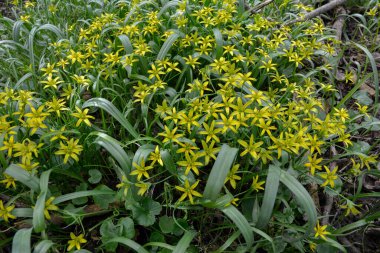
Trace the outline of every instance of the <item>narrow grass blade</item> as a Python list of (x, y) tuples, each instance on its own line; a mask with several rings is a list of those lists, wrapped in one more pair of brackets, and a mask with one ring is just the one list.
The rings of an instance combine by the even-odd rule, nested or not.
[(173, 160), (173, 159), (170, 154), (167, 150), (161, 150), (160, 153), (162, 159), (165, 167), (171, 174), (177, 176), (178, 174), (177, 168)]
[(196, 232), (194, 231), (186, 231), (185, 233), (180, 240), (176, 246), (173, 251), (173, 253), (185, 253), (187, 252), (187, 248), (189, 247), (191, 242), (195, 236), (196, 234)]
[(340, 250), (340, 252), (347, 253), (347, 251), (344, 246), (343, 246), (336, 241), (332, 239), (327, 237), (326, 240), (328, 244), (335, 248)]
[(237, 227), (240, 231), (244, 238), (249, 249), (252, 246), (254, 242), (254, 238), (251, 226), (250, 225), (247, 220), (239, 210), (234, 207), (234, 206), (231, 205), (223, 209), (220, 210), (229, 217)]
[(265, 239), (271, 244), (273, 251), (274, 252), (276, 252), (276, 249), (272, 238), (267, 234), (259, 229), (253, 227), (251, 228), (253, 232), (259, 235)]
[(203, 194), (204, 198), (209, 199), (213, 201), (217, 199), (220, 192), (224, 184), (225, 179), (229, 172), (235, 159), (238, 149), (229, 147), (227, 144), (224, 144), (221, 149), (213, 166), (206, 184), (206, 186)]
[(177, 6), (179, 3), (179, 1), (175, 0), (167, 2), (163, 7), (162, 7), (157, 15), (158, 18), (170, 8)]
[(368, 225), (371, 222), (375, 220), (380, 218), (380, 212), (378, 212), (374, 214), (366, 217), (365, 218), (352, 223), (346, 225), (334, 231), (333, 234), (338, 235), (340, 235), (353, 230), (360, 228), (360, 227)]
[(90, 190), (88, 191), (81, 191), (62, 195), (54, 199), (52, 203), (56, 205), (66, 201), (72, 200), (78, 198), (91, 196), (104, 195), (112, 195), (116, 193), (114, 191), (106, 190)]
[(180, 34), (176, 33), (173, 33), (173, 34), (169, 36), (162, 46), (157, 56), (157, 60), (162, 60), (164, 59), (171, 48), (176, 40), (180, 37)]
[(11, 164), (5, 171), (4, 173), (14, 178), (36, 192), (39, 192), (40, 187), (39, 186), (39, 179), (28, 172), (19, 166), (14, 164)]
[(173, 251), (175, 248), (175, 247), (166, 243), (158, 242), (151, 242), (144, 244), (143, 248), (144, 247), (145, 248), (150, 246), (154, 247), (158, 247), (167, 249), (173, 252)]
[[(124, 176), (128, 176), (130, 174), (131, 170), (131, 166), (132, 164), (131, 159), (126, 153), (119, 142), (106, 134), (98, 132), (93, 133), (93, 134), (98, 136), (99, 137), (94, 140), (94, 143), (99, 145), (106, 149), (116, 160), (119, 164), (122, 170), (123, 170)], [(118, 176), (120, 180), (122, 177), (121, 173), (117, 170), (116, 172)]]
[(38, 233), (43, 231), (46, 227), (44, 213), (46, 197), (48, 192), (48, 182), (51, 171), (52, 170), (49, 170), (42, 173), (40, 179), (40, 189), (41, 191), (37, 199), (33, 212), (33, 225), (34, 231)]
[(118, 37), (122, 44), (126, 53), (128, 54), (132, 54), (133, 53), (133, 49), (132, 44), (128, 36), (121, 34), (123, 35), (119, 35)]
[(371, 52), (365, 47), (357, 43), (353, 42), (350, 42), (354, 45), (363, 51), (364, 51), (368, 58), (370, 62), (373, 74), (375, 90), (375, 105), (378, 104), (379, 92), (379, 74), (376, 62)]
[(270, 165), (269, 168), (265, 186), (265, 189), (263, 201), (259, 214), (256, 227), (257, 226), (258, 228), (262, 228), (266, 227), (272, 215), (273, 208), (276, 200), (279, 184), (280, 180), (281, 170), (278, 166), (274, 165)]
[(214, 253), (220, 253), (225, 252), (225, 251), (241, 234), (241, 232), (239, 231), (237, 231), (233, 233), (225, 242), (219, 249), (213, 252)]
[(16, 217), (23, 218), (29, 218), (33, 217), (33, 209), (31, 208), (15, 208), (12, 212), (12, 214), (16, 216)]
[(29, 229), (21, 229), (17, 231), (13, 238), (12, 245), (12, 253), (31, 253), (31, 238), (32, 228), (27, 228)]
[(49, 250), (54, 244), (51, 240), (42, 240), (44, 241), (40, 241), (35, 247), (33, 253), (47, 253)]
[(222, 34), (218, 28), (214, 28), (216, 29), (213, 29), (216, 45), (216, 59), (219, 59), (223, 54), (223, 38)]
[(121, 237), (116, 237), (106, 242), (105, 244), (115, 242), (120, 243), (134, 250), (139, 253), (148, 253), (148, 251), (146, 250), (139, 244), (134, 241), (127, 238)]
[(93, 98), (83, 103), (83, 108), (90, 107), (97, 107), (103, 109), (118, 121), (134, 138), (139, 138), (139, 135), (134, 128), (130, 123), (123, 115), (111, 102), (106, 99), (102, 98)]
[(286, 171), (282, 171), (281, 175), (280, 180), (294, 195), (299, 205), (301, 205), (308, 217), (308, 228), (303, 237), (304, 238), (308, 236), (309, 234), (313, 232), (313, 228), (316, 226), (317, 220), (317, 214), (315, 205), (310, 195), (300, 182)]

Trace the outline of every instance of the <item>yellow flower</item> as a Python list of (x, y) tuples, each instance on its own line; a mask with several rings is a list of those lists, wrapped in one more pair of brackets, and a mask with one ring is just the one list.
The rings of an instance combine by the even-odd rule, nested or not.
[(330, 232), (326, 231), (327, 225), (321, 226), (320, 225), (318, 220), (316, 227), (314, 228), (315, 234), (315, 238), (321, 237), (322, 239), (326, 240), (328, 239), (324, 236), (327, 235), (331, 234)]
[(195, 66), (201, 64), (197, 61), (198, 59), (197, 57), (193, 58), (190, 54), (188, 57), (183, 57), (183, 58), (185, 61), (185, 63), (193, 68), (197, 67)]
[(78, 156), (81, 152), (83, 150), (83, 146), (78, 144), (79, 140), (80, 139), (74, 140), (73, 138), (68, 141), (66, 141), (66, 145), (61, 142), (60, 141), (60, 146), (59, 150), (54, 154), (61, 155), (65, 155), (64, 160), (65, 165), (67, 163), (69, 158), (71, 157), (72, 158), (76, 161), (79, 161), (79, 157)]
[(141, 196), (143, 196), (148, 189), (149, 189), (150, 185), (151, 184), (147, 183), (140, 182), (135, 184), (139, 189), (137, 194)]
[(223, 130), (220, 128), (215, 128), (215, 121), (212, 121), (210, 125), (206, 124), (208, 123), (203, 122), (204, 130), (205, 131), (200, 131), (199, 134), (203, 135), (207, 135), (206, 140), (206, 142), (208, 142), (212, 139), (213, 139), (218, 143), (220, 142), (220, 138), (216, 135)]
[(346, 209), (345, 217), (346, 216), (348, 216), (351, 212), (354, 215), (359, 215), (360, 213), (360, 211), (355, 207), (359, 207), (363, 206), (361, 204), (357, 205), (353, 202), (349, 200), (347, 200), (345, 205), (341, 205), (340, 207), (344, 209)]
[(76, 128), (77, 127), (82, 123), (82, 120), (86, 125), (91, 126), (91, 121), (90, 123), (89, 119), (94, 119), (96, 118), (90, 115), (87, 115), (89, 110), (87, 108), (82, 111), (80, 108), (76, 107), (77, 112), (70, 114), (73, 116), (77, 118), (78, 118), (78, 120), (76, 124)]
[(339, 177), (336, 174), (338, 167), (336, 166), (331, 172), (327, 166), (324, 166), (326, 173), (321, 173), (321, 177), (326, 180), (321, 186), (327, 186), (329, 184), (333, 189), (335, 185), (334, 180), (335, 180)]
[(69, 251), (75, 247), (78, 250), (82, 249), (81, 248), (81, 244), (83, 244), (87, 242), (86, 238), (85, 240), (83, 234), (81, 234), (78, 236), (71, 232), (70, 234), (71, 240), (68, 241), (69, 247), (68, 245), (67, 251)]
[(6, 189), (8, 189), (11, 185), (13, 188), (17, 188), (16, 187), (15, 181), (17, 181), (12, 177), (6, 174), (2, 174), (5, 176), (5, 179), (1, 180), (0, 183), (2, 183), (6, 185)]
[(55, 97), (53, 97), (52, 101), (45, 102), (46, 106), (49, 108), (48, 112), (55, 112), (59, 118), (61, 116), (60, 111), (64, 111), (69, 109), (65, 107), (65, 101), (62, 99), (58, 99)]
[(52, 201), (56, 198), (54, 197), (50, 197), (46, 202), (45, 200), (45, 204), (44, 215), (47, 220), (50, 220), (51, 218), (49, 212), (50, 211), (55, 211), (59, 209), (56, 205), (52, 204)]
[(321, 165), (318, 164), (324, 159), (322, 158), (317, 158), (317, 154), (313, 155), (315, 156), (310, 155), (307, 157), (309, 162), (305, 164), (305, 166), (310, 168), (312, 176), (313, 174), (314, 176), (315, 170), (315, 169), (320, 170), (321, 170)]
[(259, 159), (258, 152), (260, 151), (260, 147), (263, 143), (262, 141), (256, 142), (254, 141), (254, 137), (252, 134), (250, 137), (249, 143), (243, 140), (238, 140), (238, 143), (242, 146), (244, 147), (244, 151), (240, 154), (240, 156), (244, 156), (249, 153), (255, 160)]
[(174, 187), (178, 190), (184, 192), (178, 201), (179, 202), (183, 201), (184, 199), (188, 197), (190, 201), (191, 204), (194, 204), (194, 201), (193, 196), (200, 197), (202, 197), (202, 194), (194, 190), (196, 188), (200, 181), (198, 180), (192, 185), (190, 187), (190, 184), (188, 180), (186, 178), (184, 187), (176, 186)]
[(216, 160), (216, 155), (220, 150), (222, 148), (218, 147), (214, 147), (215, 143), (215, 142), (213, 139), (209, 145), (203, 140), (201, 140), (203, 150), (198, 153), (199, 157), (203, 157), (204, 156), (205, 161), (205, 165), (209, 165), (207, 164), (209, 163), (211, 158), (214, 160)]
[(165, 132), (163, 133), (159, 133), (158, 135), (165, 137), (163, 141), (163, 143), (170, 142), (179, 142), (178, 138), (183, 137), (183, 134), (176, 134), (178, 127), (176, 127), (172, 130), (165, 125), (164, 128), (165, 128)]
[(156, 146), (155, 149), (155, 151), (150, 153), (150, 155), (148, 159), (148, 160), (152, 161), (151, 165), (153, 166), (157, 161), (161, 166), (163, 166), (163, 162), (160, 152), (159, 146)]
[(7, 154), (9, 158), (10, 157), (12, 156), (12, 152), (14, 147), (14, 137), (13, 135), (9, 137), (8, 141), (3, 141), (3, 147), (0, 147), (0, 151), (7, 150)]
[(232, 188), (235, 189), (236, 189), (236, 182), (237, 180), (241, 180), (241, 177), (237, 175), (236, 174), (236, 173), (239, 168), (239, 164), (237, 164), (233, 166), (229, 172), (226, 178), (224, 183), (226, 184), (229, 181)]
[(8, 223), (9, 219), (16, 219), (16, 216), (12, 215), (11, 212), (15, 207), (14, 205), (11, 205), (4, 207), (2, 200), (0, 200), (0, 218), (4, 219), (6, 223), (7, 221)]
[(176, 163), (180, 166), (186, 167), (185, 174), (187, 176), (191, 169), (196, 175), (199, 175), (199, 172), (198, 167), (204, 165), (200, 162), (196, 162), (199, 157), (199, 155), (198, 154), (192, 155), (191, 156), (187, 153), (185, 153), (185, 161), (180, 161)]
[(150, 178), (148, 171), (149, 170), (153, 169), (153, 166), (146, 166), (144, 160), (142, 160), (141, 159), (140, 164), (133, 162), (133, 166), (135, 169), (129, 174), (132, 175), (137, 175), (137, 180), (140, 181), (142, 177), (143, 176), (148, 179)]
[(252, 187), (254, 191), (259, 192), (259, 190), (263, 190), (265, 189), (261, 186), (266, 183), (264, 182), (266, 181), (260, 181), (259, 183), (259, 177), (257, 174), (256, 177), (253, 178)]
[(130, 187), (130, 183), (125, 175), (122, 175), (122, 182), (116, 185), (116, 188), (124, 188), (123, 192), (124, 196), (126, 196)]

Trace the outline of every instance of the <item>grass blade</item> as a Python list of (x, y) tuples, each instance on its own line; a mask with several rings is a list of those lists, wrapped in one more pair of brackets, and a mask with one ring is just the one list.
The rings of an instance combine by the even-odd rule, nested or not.
[(241, 234), (241, 232), (239, 231), (237, 231), (233, 233), (225, 242), (219, 249), (213, 252), (214, 253), (221, 253), (225, 251)]
[(62, 195), (54, 199), (52, 203), (56, 205), (61, 203), (67, 201), (78, 198), (91, 196), (104, 195), (114, 195), (115, 193), (114, 191), (106, 190), (90, 190), (88, 191), (81, 191)]
[(83, 103), (83, 108), (90, 107), (97, 107), (103, 109), (118, 121), (134, 138), (139, 138), (139, 135), (134, 128), (130, 123), (124, 116), (111, 102), (106, 99), (102, 98), (93, 98)]
[(204, 197), (213, 201), (217, 199), (220, 192), (224, 184), (225, 178), (226, 178), (235, 159), (238, 149), (229, 147), (227, 144), (224, 144), (221, 149), (213, 166), (208, 179), (206, 185), (203, 195)]
[(301, 205), (306, 213), (308, 217), (308, 228), (304, 235), (301, 239), (306, 237), (311, 233), (313, 232), (313, 228), (316, 226), (317, 220), (317, 214), (315, 205), (310, 195), (300, 182), (294, 177), (287, 172), (286, 171), (282, 171), (281, 175), (280, 180), (294, 195), (299, 205)]
[(12, 253), (30, 253), (31, 251), (31, 238), (32, 228), (27, 228), (29, 229), (21, 229), (17, 231), (13, 238), (12, 245)]
[(34, 249), (33, 253), (47, 253), (48, 251), (54, 244), (51, 240), (43, 240), (38, 243)]
[(173, 34), (169, 36), (167, 40), (165, 41), (160, 50), (157, 56), (157, 60), (163, 60), (166, 56), (169, 51), (174, 43), (180, 36), (181, 35), (177, 33), (173, 33)]
[(259, 228), (263, 228), (266, 227), (272, 215), (273, 208), (276, 200), (279, 184), (280, 180), (281, 170), (278, 166), (272, 165), (270, 165), (269, 168), (265, 186), (265, 189), (263, 201), (259, 214), (258, 221), (256, 226)]
[(127, 238), (121, 237), (117, 237), (112, 239), (111, 239), (106, 242), (105, 244), (115, 242), (120, 243), (126, 246), (127, 246), (132, 249), (139, 253), (148, 253), (148, 251), (146, 250), (139, 244), (134, 241)]
[(254, 238), (251, 227), (247, 220), (239, 210), (234, 207), (234, 206), (231, 205), (223, 209), (220, 210), (229, 217), (237, 227), (240, 231), (244, 238), (249, 249), (252, 246), (254, 242)]
[(11, 164), (5, 171), (4, 173), (14, 178), (30, 188), (31, 189), (37, 192), (39, 192), (40, 187), (39, 184), (39, 179), (28, 172), (19, 166), (14, 164)]
[(130, 175), (132, 163), (130, 158), (126, 153), (119, 142), (106, 134), (100, 132), (96, 132), (92, 134), (99, 136), (95, 139), (94, 143), (99, 145), (106, 149), (117, 161), (121, 167), (123, 171), (122, 173), (119, 171), (115, 171), (121, 181), (122, 175), (123, 172), (124, 176), (128, 177), (129, 173)]
[(222, 34), (218, 28), (214, 28), (216, 29), (213, 29), (214, 34), (216, 43), (216, 57), (214, 58), (219, 59), (223, 54), (223, 38)]
[(188, 251), (186, 251), (194, 237), (195, 237), (196, 233), (195, 231), (186, 231), (185, 233), (180, 240), (177, 245), (174, 249), (173, 252), (176, 253), (185, 253)]
[(43, 231), (46, 227), (45, 220), (44, 212), (45, 206), (46, 197), (48, 192), (48, 183), (50, 174), (52, 170), (49, 170), (42, 173), (40, 179), (40, 189), (41, 191), (37, 199), (36, 204), (33, 211), (33, 225), (34, 231), (38, 233)]

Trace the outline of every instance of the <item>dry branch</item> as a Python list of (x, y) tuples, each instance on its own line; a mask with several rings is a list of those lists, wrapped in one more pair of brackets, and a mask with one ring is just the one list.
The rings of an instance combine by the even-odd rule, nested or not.
[(333, 0), (326, 4), (306, 14), (304, 17), (293, 20), (287, 23), (287, 25), (290, 25), (299, 22), (305, 21), (316, 17), (320, 15), (337, 7), (337, 6), (345, 4), (348, 1), (346, 0)]

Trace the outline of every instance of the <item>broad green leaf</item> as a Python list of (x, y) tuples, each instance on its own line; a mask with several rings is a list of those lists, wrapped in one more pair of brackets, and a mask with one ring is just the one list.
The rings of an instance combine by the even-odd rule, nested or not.
[(35, 191), (35, 192), (39, 192), (40, 189), (39, 184), (39, 179), (35, 176), (31, 175), (31, 174), (19, 166), (14, 164), (11, 164), (5, 171), (4, 173), (7, 174), (15, 179), (20, 182), (27, 186), (31, 189)]
[(270, 165), (269, 168), (265, 186), (264, 196), (263, 201), (256, 224), (257, 228), (262, 228), (266, 227), (272, 215), (273, 209), (276, 199), (280, 180), (281, 170), (278, 166), (274, 165)]
[(54, 244), (51, 240), (48, 240), (47, 239), (40, 241), (35, 247), (33, 253), (47, 253), (49, 250)]
[(172, 233), (174, 229), (176, 224), (175, 223), (174, 219), (171, 217), (169, 217), (165, 215), (163, 216), (161, 216), (159, 220), (159, 226), (162, 232), (166, 234), (171, 233)]
[(139, 138), (139, 135), (134, 128), (130, 123), (124, 116), (111, 102), (106, 99), (102, 98), (92, 98), (85, 102), (82, 107), (84, 108), (89, 107), (97, 107), (103, 109), (118, 121), (134, 138)]
[(29, 229), (21, 229), (17, 231), (13, 238), (12, 245), (12, 253), (31, 253), (31, 240), (32, 228), (27, 228)]
[(177, 0), (173, 0), (168, 2), (162, 7), (161, 8), (158, 14), (157, 15), (158, 18), (170, 8), (177, 6), (179, 3), (179, 1)]
[(136, 220), (138, 224), (147, 227), (152, 225), (155, 223), (156, 217), (160, 213), (162, 209), (161, 205), (157, 202), (152, 200), (151, 198), (146, 197), (141, 200), (132, 204), (126, 203), (126, 209), (131, 210), (132, 210), (132, 215), (135, 220)]
[(227, 144), (224, 144), (221, 149), (213, 166), (209, 175), (203, 195), (204, 198), (209, 199), (213, 201), (217, 199), (224, 184), (225, 179), (229, 172), (235, 159), (238, 149), (229, 147)]
[(173, 251), (173, 252), (178, 253), (185, 253), (187, 252), (187, 248), (189, 247), (191, 242), (195, 236), (196, 234), (196, 232), (194, 231), (186, 231), (185, 233), (180, 240)]
[(31, 208), (15, 208), (14, 210), (13, 208), (12, 214), (16, 216), (16, 217), (23, 218), (29, 218), (33, 217), (33, 209)]
[(61, 203), (67, 201), (78, 198), (91, 196), (102, 195), (114, 195), (115, 193), (114, 191), (104, 190), (90, 190), (88, 191), (83, 191), (71, 193), (63, 195), (60, 196), (54, 199), (52, 203), (56, 205)]
[(90, 179), (89, 177), (88, 181), (92, 184), (96, 184), (100, 182), (102, 178), (102, 176), (101, 172), (97, 169), (93, 169), (89, 170)]
[(240, 231), (244, 238), (247, 244), (248, 248), (249, 248), (253, 245), (254, 241), (254, 237), (251, 226), (250, 225), (247, 220), (239, 210), (235, 207), (231, 205), (223, 209), (220, 210), (229, 217), (237, 227)]
[(165, 150), (160, 150), (161, 160), (162, 158), (165, 167), (172, 175), (177, 176), (178, 174), (177, 167), (172, 158), (169, 151)]
[(286, 171), (282, 171), (281, 175), (280, 180), (294, 195), (298, 203), (304, 210), (307, 215), (308, 219), (308, 227), (303, 238), (307, 237), (310, 233), (312, 233), (315, 226), (316, 226), (317, 220), (317, 213), (315, 205), (309, 193), (308, 192), (298, 180), (287, 172)]
[(118, 36), (118, 37), (122, 44), (126, 53), (128, 54), (132, 54), (133, 53), (133, 49), (132, 44), (128, 36), (127, 36), (123, 34), (121, 35)]

